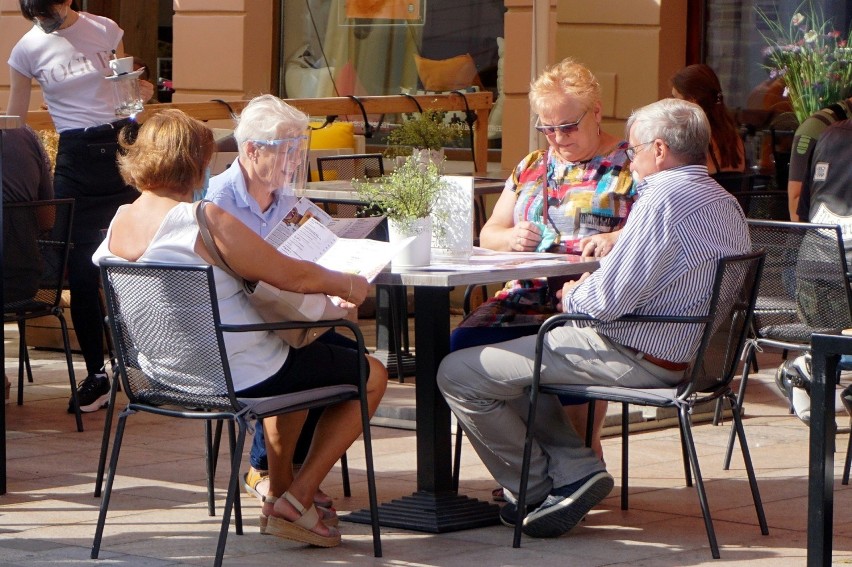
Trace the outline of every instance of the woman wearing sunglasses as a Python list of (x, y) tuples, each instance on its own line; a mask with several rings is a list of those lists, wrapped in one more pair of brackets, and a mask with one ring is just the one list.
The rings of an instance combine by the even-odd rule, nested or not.
[[(611, 250), (619, 229), (623, 226), (635, 198), (626, 150), (627, 142), (601, 130), (602, 110), (600, 84), (587, 68), (571, 59), (566, 59), (544, 71), (531, 85), (529, 97), (532, 112), (537, 115), (536, 128), (547, 141), (547, 147), (533, 152), (524, 158), (510, 176), (491, 216), (480, 233), (480, 246), (500, 251), (569, 253), (600, 257)], [(546, 280), (510, 282), (493, 298), (476, 309), (452, 335), (451, 350), (504, 341), (535, 333), (542, 322), (556, 311)], [(566, 413), (580, 434), (584, 436), (587, 411), (585, 405), (566, 405)], [(605, 414), (605, 404), (597, 409), (592, 446), (601, 457), (600, 432)]]

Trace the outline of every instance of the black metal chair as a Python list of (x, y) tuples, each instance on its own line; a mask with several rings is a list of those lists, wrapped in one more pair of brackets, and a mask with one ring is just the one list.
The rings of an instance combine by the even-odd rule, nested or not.
[(786, 191), (766, 190), (750, 190), (748, 191), (735, 191), (730, 192), (735, 196), (747, 218), (753, 219), (784, 221), (789, 220), (788, 200)]
[[(693, 474), (713, 558), (719, 558), (719, 552), (692, 434), (690, 413), (696, 405), (724, 398), (734, 407), (738, 402), (730, 387), (749, 328), (756, 298), (757, 286), (763, 263), (763, 252), (754, 252), (749, 254), (724, 258), (718, 261), (712, 295), (705, 314), (687, 317), (657, 316), (624, 316), (620, 320), (653, 325), (664, 323), (699, 325), (703, 329), (699, 348), (683, 382), (676, 388), (641, 389), (612, 386), (578, 385), (544, 385), (540, 383), (543, 343), (549, 330), (575, 320), (592, 320), (589, 316), (581, 314), (561, 314), (551, 317), (542, 326), (537, 337), (533, 383), (531, 388), (528, 424), (534, 423), (539, 394), (564, 394), (594, 400), (605, 400), (621, 403), (624, 409), (622, 420), (622, 470), (621, 501), (622, 509), (627, 509), (627, 460), (628, 453), (627, 404), (677, 409), (687, 484)], [(734, 422), (741, 446), (761, 533), (767, 536), (768, 530), (756, 480), (740, 417), (734, 411)], [(525, 509), (532, 444), (532, 429), (528, 427), (517, 507), (520, 511)], [(520, 547), (522, 521), (515, 524), (514, 547)]]
[[(353, 154), (321, 157), (317, 158), (317, 171), (320, 181), (360, 179), (380, 177), (384, 175), (383, 155), (378, 153), (370, 154)], [(316, 200), (316, 202), (323, 205), (329, 213), (342, 218), (350, 218), (358, 216), (360, 205), (326, 202)]]
[[(119, 375), (129, 403), (119, 415), (107, 477), (91, 553), (93, 560), (98, 557), (127, 418), (140, 411), (168, 417), (201, 420), (223, 420), (228, 421), (232, 462), (225, 505), (214, 563), (218, 567), (222, 561), (233, 506), (237, 534), (242, 534), (238, 476), (248, 421), (355, 399), (360, 401), (373, 536), (374, 556), (382, 557), (366, 392), (367, 360), (359, 357), (360, 387), (348, 386), (323, 387), (271, 398), (238, 398), (235, 394), (224, 343), (224, 333), (293, 328), (340, 326), (349, 328), (356, 337), (359, 349), (364, 350), (364, 340), (356, 324), (342, 320), (313, 323), (273, 323), (250, 325), (227, 325), (220, 321), (212, 267), (115, 261), (105, 261), (101, 267), (111, 329), (118, 354)], [(211, 460), (208, 455), (208, 492), (212, 485)], [(169, 368), (161, 361), (171, 359)]]
[[(766, 250), (766, 260), (755, 309), (752, 336), (747, 343), (743, 354), (744, 366), (737, 397), (740, 411), (744, 402), (750, 369), (758, 351), (763, 347), (771, 347), (788, 351), (809, 352), (811, 335), (815, 333), (835, 333), (852, 326), (852, 296), (847, 279), (847, 265), (840, 227), (832, 225), (748, 220), (749, 230), (753, 248)], [(732, 430), (723, 465), (727, 471), (730, 464), (734, 440)], [(849, 466), (844, 468), (844, 484), (848, 483)]]
[(4, 323), (17, 322), (19, 334), (18, 405), (23, 404), (24, 370), (30, 383), (33, 379), (26, 339), (26, 321), (39, 317), (54, 316), (59, 321), (68, 371), (72, 402), (78, 431), (84, 431), (77, 396), (77, 386), (73, 366), (69, 333), (61, 302), (69, 251), (74, 208), (74, 199), (57, 199), (52, 200), (16, 203), (5, 203), (3, 208), (4, 248)]

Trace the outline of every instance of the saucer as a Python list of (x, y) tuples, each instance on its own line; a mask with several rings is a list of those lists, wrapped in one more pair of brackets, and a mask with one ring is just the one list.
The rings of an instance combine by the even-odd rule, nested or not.
[(118, 75), (112, 75), (103, 77), (107, 80), (115, 81), (116, 80), (128, 78), (138, 78), (142, 74), (145, 68), (143, 67), (135, 71)]

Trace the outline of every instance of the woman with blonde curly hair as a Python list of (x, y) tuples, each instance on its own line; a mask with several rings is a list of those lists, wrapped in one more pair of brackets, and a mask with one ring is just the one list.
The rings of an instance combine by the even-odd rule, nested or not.
[[(530, 153), (521, 161), (507, 181), (491, 216), (480, 232), (480, 246), (501, 251), (535, 251), (601, 257), (610, 251), (636, 197), (627, 157), (628, 143), (602, 129), (603, 112), (599, 82), (587, 67), (569, 58), (547, 69), (531, 83), (529, 97), (531, 110), (536, 116), (535, 128), (546, 138), (547, 147)], [(451, 350), (499, 342), (535, 333), (542, 322), (556, 312), (553, 297), (564, 281), (550, 280), (539, 280), (510, 282), (493, 298), (476, 309), (452, 335)], [(582, 436), (586, 428), (586, 405), (575, 405), (575, 400), (563, 399), (569, 419)], [(593, 434), (593, 448), (602, 457), (600, 434), (606, 406), (602, 402), (597, 411)]]

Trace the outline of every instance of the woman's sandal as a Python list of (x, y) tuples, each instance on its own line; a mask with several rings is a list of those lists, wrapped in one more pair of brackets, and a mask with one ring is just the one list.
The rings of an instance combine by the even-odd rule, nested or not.
[[(300, 517), (293, 522), (277, 516), (268, 516), (265, 533), (271, 535), (319, 547), (334, 547), (340, 544), (341, 538), (339, 531), (335, 528), (328, 528), (331, 535), (323, 536), (313, 531), (320, 519), (316, 507), (312, 505), (307, 510), (290, 492), (285, 492), (282, 497), (300, 513)], [(273, 497), (267, 497), (265, 502), (274, 502)]]
[[(328, 527), (337, 527), (339, 524), (339, 517), (336, 511), (333, 507), (323, 507), (317, 506), (317, 510), (320, 520), (324, 524)], [(261, 513), (260, 516), (260, 534), (267, 534), (268, 516)], [(261, 498), (262, 502), (274, 503), (278, 498), (276, 497), (265, 496)]]

